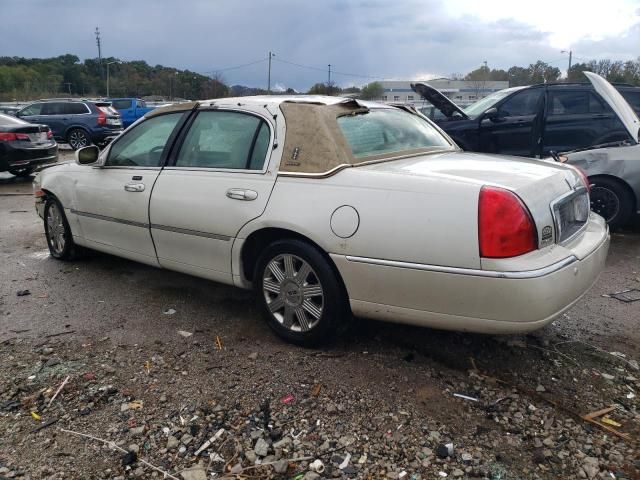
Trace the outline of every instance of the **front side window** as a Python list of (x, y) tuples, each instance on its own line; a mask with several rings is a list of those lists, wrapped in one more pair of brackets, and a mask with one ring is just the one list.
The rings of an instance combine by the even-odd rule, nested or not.
[(160, 161), (168, 140), (184, 112), (177, 112), (150, 118), (141, 123), (121, 137), (111, 146), (108, 159), (105, 164), (106, 166), (129, 167), (155, 167), (160, 165)]
[(337, 122), (351, 149), (354, 157), (360, 158), (421, 149), (444, 148), (453, 148), (446, 138), (429, 123), (420, 117), (398, 109), (372, 109), (365, 113), (337, 117)]
[(269, 128), (265, 121), (259, 117), (243, 113), (223, 111), (203, 111), (198, 113), (185, 138), (176, 160), (176, 167), (192, 167), (226, 169), (261, 170), (263, 166), (270, 141), (270, 133)]
[(527, 89), (515, 94), (504, 102), (499, 108), (499, 115), (507, 117), (537, 115), (539, 108), (539, 102), (543, 93), (543, 89), (539, 88), (535, 88), (533, 89)]
[(35, 103), (26, 107), (19, 112), (20, 117), (21, 116), (27, 116), (40, 115), (42, 110), (42, 103)]

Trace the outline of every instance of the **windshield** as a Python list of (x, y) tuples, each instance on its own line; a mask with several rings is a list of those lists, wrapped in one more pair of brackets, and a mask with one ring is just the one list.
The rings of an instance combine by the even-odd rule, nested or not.
[(354, 157), (360, 158), (420, 149), (445, 148), (452, 148), (451, 144), (436, 128), (419, 116), (397, 109), (373, 109), (367, 112), (355, 115), (346, 115), (338, 117), (338, 124), (350, 147)]
[(506, 89), (494, 93), (478, 101), (467, 107), (463, 111), (469, 118), (473, 119), (480, 115), (493, 106), (499, 101), (515, 91), (513, 89)]

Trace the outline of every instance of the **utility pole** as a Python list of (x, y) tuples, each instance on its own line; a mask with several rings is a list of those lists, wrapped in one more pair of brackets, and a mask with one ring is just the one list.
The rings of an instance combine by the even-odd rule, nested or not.
[(562, 50), (561, 53), (568, 53), (569, 55), (568, 67), (567, 74), (567, 81), (569, 78), (572, 62), (572, 50), (566, 51), (567, 50)]
[(268, 80), (267, 93), (271, 95), (271, 69), (272, 57), (275, 57), (275, 53), (272, 53), (270, 50), (269, 54), (268, 63)]
[(71, 96), (71, 84), (73, 83), (69, 82), (63, 82), (64, 85), (67, 85), (68, 88), (69, 96)]
[(99, 27), (96, 27), (95, 30), (96, 42), (98, 49), (98, 56), (100, 68), (100, 73), (101, 79), (103, 76), (102, 64), (101, 47), (101, 41)]
[(116, 63), (120, 63), (120, 61), (113, 61), (107, 63), (107, 86), (106, 84), (107, 90), (107, 98), (110, 98), (110, 68), (109, 70), (110, 65)]
[(331, 89), (331, 64), (328, 64), (328, 75), (327, 90), (327, 94), (330, 95)]

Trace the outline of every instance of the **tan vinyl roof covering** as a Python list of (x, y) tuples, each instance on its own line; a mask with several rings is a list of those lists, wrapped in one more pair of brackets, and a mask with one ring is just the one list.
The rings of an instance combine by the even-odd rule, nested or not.
[(369, 110), (354, 100), (328, 105), (316, 103), (292, 102), (283, 102), (280, 106), (286, 120), (286, 135), (282, 159), (279, 170), (286, 173), (319, 175), (326, 174), (340, 167), (362, 163), (362, 159), (355, 159), (350, 148), (335, 119), (340, 116), (365, 112)]

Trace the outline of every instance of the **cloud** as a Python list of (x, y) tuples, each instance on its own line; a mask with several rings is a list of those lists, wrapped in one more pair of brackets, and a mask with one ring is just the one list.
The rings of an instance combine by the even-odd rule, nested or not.
[[(152, 65), (161, 64), (203, 72), (219, 71), (228, 84), (242, 84), (266, 88), (268, 51), (276, 52), (271, 71), (271, 83), (303, 90), (315, 83), (327, 81), (327, 65), (332, 64), (332, 80), (341, 85), (363, 84), (375, 79), (392, 78), (416, 78), (426, 76), (446, 76), (453, 72), (465, 73), (480, 66), (485, 59), (491, 68), (507, 68), (513, 65), (527, 65), (539, 59), (563, 66), (566, 59), (549, 41), (554, 32), (543, 26), (524, 22), (522, 14), (509, 16), (507, 7), (498, 15), (481, 17), (473, 8), (456, 10), (472, 13), (452, 13), (457, 5), (465, 5), (465, 0), (396, 0), (330, 0), (323, 2), (236, 0), (183, 0), (178, 4), (171, 0), (112, 0), (108, 2), (57, 0), (54, 9), (48, 0), (2, 0), (3, 18), (19, 18), (20, 22), (4, 22), (0, 31), (0, 55), (12, 56), (45, 57), (71, 53), (83, 58), (97, 57), (94, 33), (95, 25), (102, 31), (103, 56), (113, 56), (126, 60), (143, 59)], [(609, 54), (624, 58), (636, 55), (640, 39), (634, 26), (626, 33), (597, 40), (585, 38), (571, 46), (578, 57)], [(252, 62), (257, 63), (239, 68), (228, 68)], [(570, 21), (562, 29), (572, 29)]]

